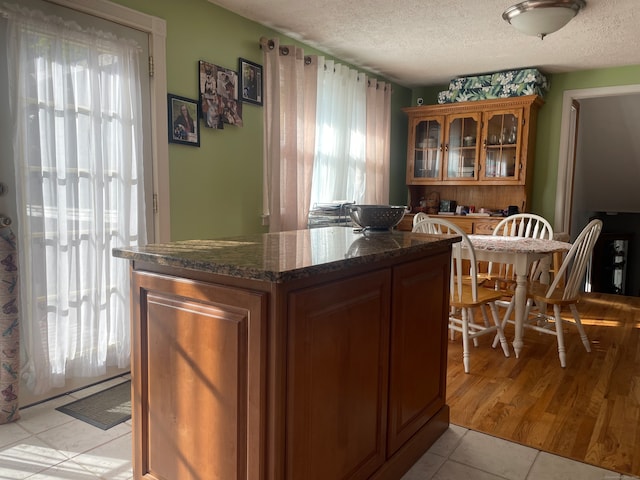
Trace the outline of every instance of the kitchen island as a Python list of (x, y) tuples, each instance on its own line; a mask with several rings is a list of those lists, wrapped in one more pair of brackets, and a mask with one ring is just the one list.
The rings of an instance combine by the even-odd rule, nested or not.
[(163, 480), (262, 479), (270, 480), (399, 479), (449, 426), (449, 409), (445, 402), (450, 247), (459, 237), (445, 238), (407, 232), (359, 233), (347, 227), (322, 228), (212, 240), (185, 241), (114, 250), (114, 255), (131, 261), (132, 314), (132, 370), (133, 456), (134, 478)]

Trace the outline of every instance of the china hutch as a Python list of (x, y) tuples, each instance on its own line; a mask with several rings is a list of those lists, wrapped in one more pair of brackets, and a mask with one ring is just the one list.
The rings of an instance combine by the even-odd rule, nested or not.
[(537, 95), (403, 108), (408, 116), (408, 140), (406, 182), (409, 188), (412, 211), (419, 210), (421, 200), (431, 192), (438, 192), (440, 199), (455, 200), (458, 205), (471, 205), (489, 210), (504, 209), (510, 205), (518, 206), (520, 211), (527, 211), (531, 195), (537, 114), (544, 101)]

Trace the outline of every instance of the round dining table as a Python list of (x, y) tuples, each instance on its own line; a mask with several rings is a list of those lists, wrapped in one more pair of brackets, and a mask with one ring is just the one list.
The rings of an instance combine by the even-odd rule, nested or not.
[(571, 247), (570, 243), (554, 240), (505, 236), (483, 235), (468, 235), (474, 248), (477, 260), (482, 261), (513, 264), (516, 277), (515, 300), (515, 332), (513, 344), (515, 354), (518, 358), (523, 346), (523, 324), (525, 319), (527, 295), (527, 281), (531, 264), (538, 260), (541, 273), (540, 281), (548, 284), (551, 261), (553, 254), (567, 252)]

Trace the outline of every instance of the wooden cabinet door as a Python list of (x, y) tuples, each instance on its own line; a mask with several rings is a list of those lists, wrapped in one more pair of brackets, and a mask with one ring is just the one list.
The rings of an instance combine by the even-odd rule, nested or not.
[(521, 150), (524, 109), (518, 108), (509, 110), (500, 110), (485, 112), (483, 135), (483, 143), (482, 166), (480, 174), (480, 180), (485, 183), (504, 183), (519, 184), (524, 175), (523, 162)]
[(440, 115), (410, 117), (408, 146), (407, 172), (406, 176), (408, 184), (425, 184), (443, 181), (444, 127), (445, 117)]
[(385, 462), (385, 450), (388, 374), (390, 294), (391, 275), (388, 269), (291, 292), (288, 299), (287, 381), (286, 480), (367, 479)]
[(460, 182), (476, 182), (478, 178), (479, 155), (481, 116), (480, 112), (468, 113), (453, 114), (446, 116), (446, 137), (443, 174), (444, 180)]
[(195, 480), (260, 478), (261, 440), (264, 434), (261, 418), (264, 401), (260, 393), (264, 351), (264, 326), (267, 302), (265, 294), (154, 274), (133, 272), (133, 293), (132, 339), (133, 343), (132, 368), (133, 390), (134, 475), (136, 479), (168, 479)]
[(390, 358), (388, 438), (388, 456), (392, 455), (410, 438), (446, 403), (447, 328), (450, 258), (447, 253), (415, 262), (404, 264), (394, 268)]

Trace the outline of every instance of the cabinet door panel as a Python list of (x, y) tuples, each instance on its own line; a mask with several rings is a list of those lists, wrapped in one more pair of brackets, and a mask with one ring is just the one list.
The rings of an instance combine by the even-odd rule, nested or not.
[(412, 436), (445, 404), (446, 390), (447, 323), (450, 259), (448, 254), (434, 257), (394, 268), (393, 300), (391, 338), (388, 450), (388, 455), (392, 455), (399, 448)]
[(140, 293), (140, 304), (134, 304), (133, 341), (134, 354), (133, 375), (134, 468), (137, 478), (168, 478), (186, 480), (223, 478), (228, 479), (258, 478), (261, 430), (260, 423), (261, 407), (260, 378), (263, 337), (260, 323), (265, 314), (266, 298), (263, 293), (256, 293), (191, 281), (135, 272), (134, 284)]
[(413, 146), (409, 151), (409, 156), (407, 164), (407, 182), (429, 182), (442, 180), (443, 144), (444, 125), (443, 124), (444, 118), (440, 116), (417, 118), (409, 125), (410, 135), (409, 143)]
[(479, 178), (487, 180), (517, 182), (521, 174), (521, 147), (523, 109), (513, 109), (515, 110), (486, 112), (484, 139), (485, 137), (483, 161), (484, 167)]
[(447, 128), (446, 133), (447, 141), (445, 145), (445, 162), (446, 166), (444, 176), (445, 180), (470, 181), (476, 181), (478, 177), (478, 166), (479, 160), (477, 139), (480, 137), (480, 113), (452, 115), (447, 117)]
[(385, 447), (388, 365), (390, 270), (384, 270), (328, 284), (292, 292), (289, 296), (288, 335), (287, 410), (286, 479), (320, 480), (346, 478), (367, 478), (385, 461)]

